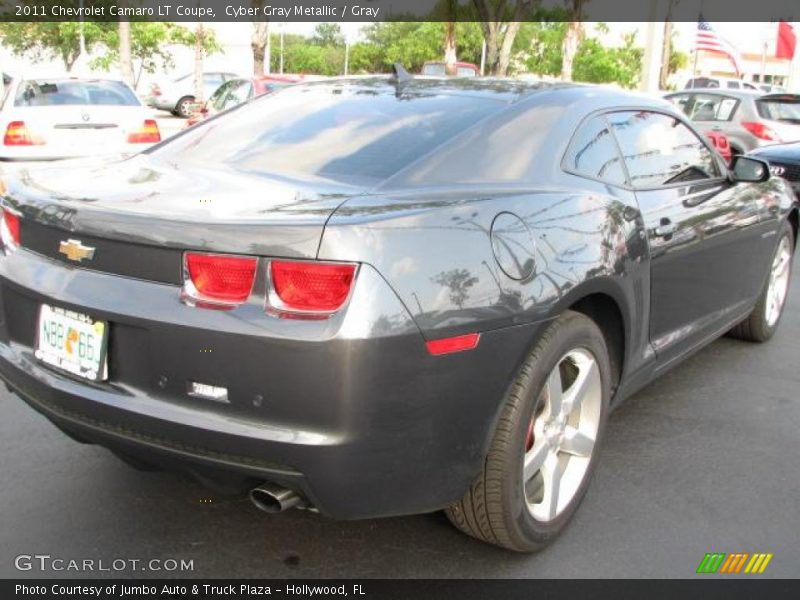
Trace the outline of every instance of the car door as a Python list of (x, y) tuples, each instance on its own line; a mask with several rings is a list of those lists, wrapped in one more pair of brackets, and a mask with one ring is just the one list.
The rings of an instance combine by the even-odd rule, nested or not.
[(760, 290), (771, 241), (761, 235), (775, 226), (768, 223), (768, 202), (757, 187), (746, 184), (733, 185), (727, 177), (726, 168), (704, 140), (677, 117), (655, 111), (624, 111), (611, 113), (607, 117), (622, 152), (630, 183), (634, 189), (646, 230), (651, 259), (651, 309), (650, 338), (661, 364), (666, 364), (744, 315)]

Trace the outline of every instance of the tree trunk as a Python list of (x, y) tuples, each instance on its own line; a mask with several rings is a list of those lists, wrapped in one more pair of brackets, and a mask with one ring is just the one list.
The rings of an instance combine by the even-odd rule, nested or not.
[(562, 70), (561, 77), (563, 81), (572, 81), (572, 75), (574, 60), (579, 47), (582, 35), (582, 21), (569, 22), (563, 44), (562, 49)]
[[(252, 23), (251, 46), (253, 58), (253, 74), (258, 77), (263, 76), (265, 72), (266, 47), (269, 39), (269, 22), (266, 20), (257, 20)], [(263, 5), (263, 0), (251, 0), (250, 4), (252, 8), (257, 9)]]
[(204, 67), (204, 42), (205, 32), (202, 22), (198, 22), (196, 26), (195, 37), (195, 50), (194, 79), (195, 103), (202, 103), (204, 100), (203, 96), (204, 94), (203, 75)]
[(444, 47), (445, 69), (446, 74), (452, 76), (457, 75), (457, 69), (456, 64), (457, 60), (456, 41), (456, 22), (445, 22), (445, 40)]
[(253, 74), (259, 77), (265, 74), (266, 47), (269, 34), (269, 22), (265, 21), (257, 21), (253, 23), (253, 29), (251, 37), (251, 46), (253, 58)]
[(496, 75), (501, 76), (506, 76), (508, 71), (514, 41), (520, 29), (521, 23), (517, 21), (508, 23), (500, 48), (497, 61)]
[(671, 49), (671, 40), (673, 25), (668, 16), (664, 24), (664, 37), (662, 49), (662, 60), (659, 78), (659, 87), (662, 91), (668, 89), (669, 84)]
[(120, 17), (119, 26), (119, 58), (121, 74), (123, 81), (131, 86), (135, 86), (134, 74), (132, 61), (131, 42), (131, 26), (130, 22), (122, 20), (124, 17)]
[[(478, 14), (486, 43), (486, 69), (490, 75), (505, 76), (509, 67), (513, 45), (520, 28), (521, 21), (525, 20), (525, 13), (530, 11), (533, 7), (539, 4), (541, 0), (514, 0), (513, 13), (509, 15), (505, 2), (499, 4), (490, 0), (472, 0), (473, 5)], [(509, 21), (498, 21), (497, 18), (510, 18)]]

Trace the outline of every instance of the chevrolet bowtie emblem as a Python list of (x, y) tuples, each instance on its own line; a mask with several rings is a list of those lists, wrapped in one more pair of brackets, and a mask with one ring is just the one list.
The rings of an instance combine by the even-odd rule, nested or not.
[(70, 260), (80, 262), (84, 259), (92, 260), (94, 256), (95, 248), (86, 246), (84, 246), (80, 240), (70, 239), (66, 241), (61, 241), (59, 247), (59, 253), (63, 254)]

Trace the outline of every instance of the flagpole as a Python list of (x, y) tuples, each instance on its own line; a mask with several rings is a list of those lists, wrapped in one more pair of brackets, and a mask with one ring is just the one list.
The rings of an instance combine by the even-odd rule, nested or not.
[(701, 0), (700, 5), (697, 22), (695, 29), (695, 41), (693, 73), (693, 88), (694, 86), (695, 80), (697, 77), (697, 72), (699, 52), (698, 47), (698, 31), (700, 23), (703, 18), (702, 14), (704, 5), (704, 0)]

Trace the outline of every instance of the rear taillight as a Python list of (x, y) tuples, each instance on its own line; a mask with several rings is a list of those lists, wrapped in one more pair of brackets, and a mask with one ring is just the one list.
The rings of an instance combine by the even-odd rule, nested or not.
[(152, 119), (146, 119), (142, 127), (129, 133), (127, 139), (128, 143), (156, 143), (161, 141), (160, 132), (156, 121)]
[(342, 307), (349, 297), (354, 281), (357, 268), (356, 264), (331, 263), (304, 261), (294, 261), (272, 260), (269, 266), (270, 287), (269, 300), (272, 309), (282, 316), (306, 318), (325, 318)]
[(2, 220), (0, 223), (0, 236), (3, 246), (6, 250), (15, 248), (20, 245), (21, 241), (20, 232), (20, 220), (18, 216), (12, 213), (7, 209), (0, 209)]
[(41, 145), (45, 144), (44, 139), (39, 136), (32, 134), (31, 132), (23, 121), (12, 121), (7, 126), (5, 133), (3, 142), (5, 146), (26, 146)]
[(185, 256), (185, 272), (184, 295), (195, 301), (213, 307), (230, 307), (245, 302), (250, 295), (253, 286), (258, 258), (248, 257), (187, 252)]
[(743, 127), (756, 137), (762, 140), (780, 142), (781, 140), (780, 136), (769, 127), (761, 122), (749, 122), (745, 121), (741, 123)]

